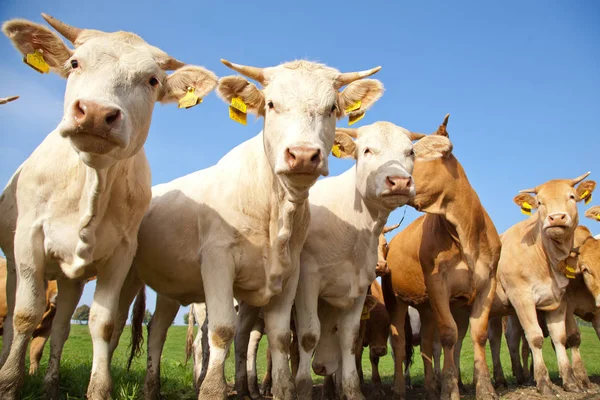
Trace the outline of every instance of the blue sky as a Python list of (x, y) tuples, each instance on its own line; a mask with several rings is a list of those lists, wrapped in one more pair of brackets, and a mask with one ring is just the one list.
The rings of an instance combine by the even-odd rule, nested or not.
[[(556, 178), (570, 178), (592, 170), (592, 179), (599, 179), (598, 148), (600, 108), (600, 3), (593, 1), (412, 2), (402, 1), (339, 2), (213, 1), (180, 1), (167, 4), (156, 1), (127, 1), (61, 2), (4, 0), (0, 2), (0, 21), (20, 17), (43, 23), (40, 13), (45, 12), (80, 28), (133, 31), (183, 62), (205, 66), (221, 77), (234, 73), (219, 62), (221, 58), (248, 65), (269, 66), (299, 58), (316, 60), (345, 71), (365, 69), (380, 65), (384, 67), (375, 77), (383, 81), (387, 92), (359, 124), (387, 120), (412, 130), (428, 132), (435, 130), (446, 113), (451, 113), (449, 127), (455, 153), (500, 232), (524, 218), (511, 200), (519, 190)], [(212, 165), (232, 148), (260, 131), (262, 122), (251, 117), (246, 127), (228, 119), (227, 106), (213, 92), (198, 106), (188, 110), (178, 110), (175, 105), (156, 106), (146, 149), (152, 169), (154, 185)], [(0, 96), (21, 95), (17, 102), (0, 107), (0, 184), (4, 185), (12, 174), (61, 119), (65, 80), (55, 75), (41, 75), (24, 65), (9, 40), (0, 37)], [(330, 174), (337, 175), (353, 165), (348, 160), (333, 160)], [(81, 303), (91, 304), (94, 284), (87, 286)], [(582, 218), (581, 222), (598, 234), (600, 226)], [(403, 227), (419, 215), (409, 208)], [(404, 211), (394, 211), (389, 223), (397, 222)], [(150, 292), (148, 308), (153, 312), (155, 297)], [(182, 323), (182, 311), (175, 322)], [(347, 119), (338, 123), (347, 127)]]

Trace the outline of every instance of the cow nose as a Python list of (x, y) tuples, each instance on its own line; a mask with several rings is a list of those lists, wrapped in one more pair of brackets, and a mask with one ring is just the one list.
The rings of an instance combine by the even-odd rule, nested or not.
[(387, 347), (385, 346), (372, 346), (371, 348), (371, 352), (372, 352), (374, 356), (382, 357), (386, 355), (387, 353)]
[(101, 105), (95, 102), (86, 100), (78, 100), (74, 102), (73, 108), (74, 117), (78, 126), (94, 131), (100, 131), (107, 133), (116, 128), (119, 123), (122, 119), (122, 114), (119, 108)]
[(564, 226), (567, 220), (567, 216), (566, 213), (556, 213), (548, 215), (548, 221), (550, 226)]
[(316, 374), (321, 376), (325, 376), (327, 371), (326, 372), (326, 367), (324, 364), (316, 363), (318, 364), (313, 364), (313, 370), (315, 373)]
[(387, 261), (383, 260), (384, 261), (381, 260), (377, 262), (376, 268), (376, 272), (377, 276), (383, 276), (390, 272), (389, 271), (387, 264)]
[(285, 161), (292, 172), (312, 173), (316, 171), (322, 160), (322, 155), (320, 149), (318, 149), (302, 146), (294, 146), (286, 149), (285, 156)]
[(412, 177), (392, 176), (386, 176), (386, 184), (390, 190), (392, 192), (396, 193), (407, 192), (410, 190), (412, 183)]

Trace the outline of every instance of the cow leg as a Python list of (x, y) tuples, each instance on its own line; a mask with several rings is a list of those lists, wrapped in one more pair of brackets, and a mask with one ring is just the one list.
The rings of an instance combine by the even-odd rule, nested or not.
[(371, 379), (373, 387), (373, 394), (376, 396), (385, 396), (385, 392), (382, 386), (381, 378), (379, 372), (379, 367), (378, 369), (380, 357), (375, 355), (370, 354), (370, 359), (372, 370), (372, 377)]
[(15, 266), (14, 256), (12, 252), (6, 251), (5, 255), (6, 257), (7, 270), (6, 289), (7, 314), (3, 322), (2, 329), (3, 342), (2, 351), (0, 354), (0, 371), (4, 365), (9, 355), (13, 336), (13, 320), (17, 287), (16, 286), (17, 274)]
[(64, 345), (69, 335), (71, 324), (71, 319), (82, 294), (84, 286), (84, 281), (76, 281), (65, 278), (59, 278), (57, 282), (58, 293), (56, 298), (57, 306), (56, 314), (51, 326), (50, 355), (47, 371), (44, 380), (44, 392), (47, 399), (59, 399), (59, 373), (61, 357)]
[(366, 297), (366, 293), (356, 298), (353, 305), (350, 309), (340, 313), (338, 336), (340, 345), (342, 362), (341, 376), (344, 399), (351, 400), (362, 400), (364, 397), (361, 390), (360, 383), (356, 369), (356, 362), (353, 354), (355, 345), (359, 338), (360, 318)]
[(438, 399), (440, 390), (439, 384), (441, 372), (440, 370), (441, 350), (441, 346), (435, 323), (430, 308), (419, 310), (421, 321), (421, 353), (424, 369), (424, 385), (428, 398), (433, 399)]
[(265, 374), (263, 378), (262, 385), (262, 390), (263, 396), (272, 397), (272, 371), (273, 365), (272, 361), (271, 352), (267, 346), (266, 354), (267, 364)]
[(566, 339), (567, 341), (565, 320), (566, 318), (566, 302), (562, 301), (560, 306), (555, 310), (546, 312), (546, 321), (551, 338), (554, 344), (555, 350), (557, 356), (559, 372), (563, 382), (563, 389), (570, 392), (581, 392), (582, 388), (578, 385), (574, 375), (572, 367), (566, 351)]
[[(476, 387), (476, 395), (478, 399), (494, 399), (498, 398), (492, 385), (489, 370), (486, 359), (486, 344), (488, 336), (488, 322), (489, 316), (496, 290), (495, 265), (493, 269), (486, 267), (479, 269), (481, 265), (477, 265), (474, 275), (475, 286), (477, 289), (477, 294), (472, 305), (469, 321), (470, 329), (474, 352), (474, 365), (473, 380)], [(490, 278), (490, 270), (495, 271)]]
[(441, 368), (442, 348), (441, 343), (439, 337), (439, 332), (434, 328), (434, 339), (432, 344), (433, 370), (433, 375), (438, 382), (441, 381)]
[(552, 383), (549, 378), (548, 372), (543, 359), (542, 349), (544, 340), (543, 332), (538, 322), (535, 305), (531, 299), (517, 293), (512, 297), (508, 292), (509, 300), (515, 309), (520, 322), (523, 328), (533, 356), (534, 370), (534, 377), (537, 384), (537, 390), (544, 396), (553, 396), (558, 393), (558, 389)]
[(50, 335), (54, 318), (56, 314), (56, 304), (55, 303), (49, 303), (46, 311), (42, 319), (41, 325), (36, 330), (30, 346), (30, 365), (29, 374), (32, 375), (36, 374), (39, 368), (39, 364), (42, 356), (45, 345)]
[(205, 377), (208, 367), (208, 363), (210, 355), (210, 351), (208, 343), (208, 317), (205, 303), (194, 303), (190, 311), (194, 313), (195, 319), (199, 326), (198, 331), (193, 343), (194, 364), (193, 369), (195, 390), (197, 395), (199, 395), (200, 388)]
[(394, 358), (394, 376), (392, 390), (393, 395), (395, 399), (404, 399), (406, 396), (406, 391), (405, 378), (402, 370), (404, 361), (406, 357), (405, 343), (407, 339), (405, 336), (405, 321), (408, 310), (408, 304), (397, 299), (396, 305), (389, 315), (390, 319), (391, 337), (391, 345)]
[(259, 317), (253, 327), (250, 337), (248, 348), (246, 368), (247, 370), (249, 391), (252, 398), (256, 399), (261, 397), (258, 384), (257, 363), (257, 357), (259, 345), (264, 331), (264, 319)]
[[(426, 286), (429, 290), (428, 291), (430, 303), (434, 313), (435, 319), (440, 335), (440, 340), (444, 353), (444, 364), (442, 374), (442, 385), (440, 398), (443, 400), (459, 400), (458, 380), (457, 371), (454, 358), (454, 349), (457, 339), (457, 326), (452, 315), (449, 303), (449, 292), (443, 277), (439, 274), (425, 274)], [(471, 330), (471, 336), (475, 339), (472, 325)], [(487, 333), (487, 317), (485, 323)], [(481, 333), (477, 331), (478, 336)]]
[[(41, 230), (37, 230), (33, 227), (21, 228), (27, 224), (17, 225), (15, 237), (15, 265), (17, 265), (18, 283), (14, 306), (14, 314), (12, 321), (13, 336), (11, 346), (5, 363), (0, 371), (0, 399), (7, 400), (17, 400), (18, 392), (23, 382), (27, 347), (32, 334), (37, 326), (41, 322), (46, 306), (46, 300), (44, 282), (44, 267), (43, 240)], [(8, 274), (12, 274), (9, 269)]]
[(269, 346), (271, 353), (273, 369), (272, 378), (272, 383), (273, 399), (278, 400), (283, 399), (288, 400), (294, 398), (296, 393), (296, 389), (291, 374), (289, 360), (291, 337), (290, 328), (292, 307), (294, 303), (300, 270), (297, 267), (285, 283), (282, 292), (272, 297), (270, 301), (263, 309), (265, 324), (265, 328), (268, 338)]
[(600, 313), (596, 313), (598, 314), (595, 314), (593, 320), (592, 319), (592, 324), (594, 328), (597, 335), (598, 339), (600, 339)]
[(111, 359), (119, 343), (120, 338), (127, 320), (130, 307), (139, 291), (145, 284), (140, 280), (135, 272), (134, 268), (131, 268), (123, 285), (119, 298), (119, 304), (115, 321), (115, 326), (109, 347), (109, 350)]
[(247, 370), (247, 366), (249, 362), (248, 356), (250, 336), (253, 327), (257, 321), (260, 310), (260, 307), (254, 307), (244, 302), (239, 302), (239, 308), (236, 325), (235, 346), (235, 386), (237, 394), (237, 398), (251, 398), (248, 386), (249, 376)]
[(233, 302), (233, 274), (235, 269), (233, 263), (228, 257), (225, 249), (217, 249), (217, 251), (202, 255), (202, 265), (201, 269), (204, 287), (208, 318), (208, 335), (210, 352), (208, 369), (204, 380), (200, 389), (199, 400), (210, 400), (227, 399), (227, 388), (224, 368), (227, 354), (235, 335), (235, 325), (236, 313)]
[(144, 384), (144, 391), (146, 400), (157, 400), (161, 398), (160, 391), (160, 375), (161, 357), (168, 330), (178, 312), (180, 307), (180, 303), (165, 296), (158, 294), (155, 311), (148, 326), (147, 363), (147, 371)]
[(91, 377), (87, 392), (87, 399), (92, 400), (109, 399), (112, 389), (112, 381), (110, 371), (111, 356), (110, 351), (110, 343), (113, 334), (121, 289), (131, 266), (136, 246), (131, 243), (124, 243), (115, 248), (112, 256), (104, 266), (98, 270), (95, 293), (90, 312), (89, 326), (93, 347), (93, 357)]
[[(527, 380), (523, 367), (524, 366), (527, 370), (527, 364), (522, 365), (520, 358), (519, 349), (523, 335), (523, 330), (518, 319), (515, 315), (509, 315), (505, 335), (510, 355), (513, 374), (516, 379), (518, 384), (525, 384)], [(527, 344), (523, 343), (523, 348), (527, 348)]]
[(318, 285), (304, 278), (298, 285), (295, 302), (295, 310), (296, 312), (295, 325), (300, 344), (299, 349), (299, 364), (297, 374), (295, 379), (298, 396), (300, 400), (311, 400), (313, 383), (311, 373), (311, 362), (314, 351), (319, 341), (321, 332), (321, 326), (318, 311)]
[(360, 325), (358, 339), (355, 344), (355, 348), (354, 351), (357, 371), (360, 383), (362, 386), (364, 383), (364, 375), (362, 365), (363, 345), (365, 337), (366, 332), (367, 320), (362, 320), (361, 318)]
[(501, 355), (502, 321), (502, 317), (494, 317), (489, 319), (488, 329), (488, 333), (490, 344), (492, 359), (493, 363), (494, 385), (496, 388), (507, 387), (506, 380), (503, 371), (501, 361)]
[(460, 360), (462, 345), (467, 332), (469, 327), (469, 314), (467, 310), (463, 309), (456, 309), (453, 315), (457, 323), (458, 333), (458, 337), (457, 342), (455, 346), (455, 350), (454, 355), (457, 368), (458, 382), (459, 390), (461, 393), (465, 393), (466, 389), (462, 381), (461, 373)]
[(333, 373), (332, 375), (328, 375), (324, 377), (324, 381), (322, 390), (322, 394), (321, 398), (324, 400), (334, 400), (337, 398), (335, 376)]
[(587, 372), (580, 354), (580, 349), (581, 339), (580, 332), (577, 326), (573, 313), (568, 310), (566, 318), (566, 330), (567, 338), (566, 342), (568, 347), (571, 349), (573, 372), (577, 383), (586, 391), (594, 391), (598, 388), (590, 382)]
[[(521, 356), (523, 371), (523, 376), (524, 380), (523, 384), (527, 384), (529, 383), (534, 384), (530, 382), (533, 374), (532, 370), (533, 364), (529, 362), (530, 350), (528, 343), (523, 332), (520, 337), (521, 345)], [(522, 332), (522, 327), (521, 330)]]

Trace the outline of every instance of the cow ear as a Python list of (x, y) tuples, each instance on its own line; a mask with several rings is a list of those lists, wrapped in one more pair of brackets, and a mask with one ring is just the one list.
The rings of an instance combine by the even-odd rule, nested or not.
[(228, 76), (221, 78), (218, 82), (217, 93), (227, 104), (231, 104), (231, 100), (234, 98), (241, 98), (245, 104), (248, 111), (255, 115), (264, 116), (265, 106), (265, 102), (263, 93), (256, 86), (240, 76)]
[(332, 149), (332, 153), (335, 157), (340, 158), (349, 158), (356, 159), (356, 145), (352, 138), (347, 133), (337, 130), (335, 134), (334, 144)]
[[(39, 54), (43, 57), (41, 64), (47, 64), (50, 70), (64, 77), (68, 76), (65, 64), (72, 54), (72, 50), (70, 50), (59, 36), (49, 29), (44, 26), (22, 19), (13, 19), (5, 23), (2, 27), (2, 31), (12, 42), (17, 49), (23, 56)], [(37, 63), (37, 68), (41, 65)]]
[(448, 138), (444, 136), (432, 135), (428, 135), (421, 139), (413, 145), (413, 149), (416, 159), (423, 161), (427, 161), (443, 157), (452, 152), (452, 144)]
[(338, 118), (341, 118), (345, 116), (357, 117), (367, 111), (376, 101), (380, 99), (383, 94), (384, 90), (383, 84), (379, 80), (371, 79), (362, 79), (350, 83), (338, 96)]
[(585, 201), (585, 204), (587, 204), (591, 201), (592, 197), (592, 193), (594, 190), (596, 185), (595, 181), (587, 180), (582, 182), (577, 186), (576, 191), (577, 201)]
[(370, 312), (379, 302), (375, 297), (371, 295), (367, 295), (365, 301), (364, 306), (367, 312)]
[(161, 103), (167, 103), (179, 101), (191, 90), (198, 98), (203, 98), (215, 88), (217, 84), (217, 76), (212, 72), (204, 68), (196, 66), (189, 65), (178, 69), (173, 73), (167, 77), (166, 81), (163, 88), (163, 94), (160, 99)]
[(585, 212), (585, 217), (599, 221), (600, 221), (600, 206), (595, 206), (593, 207), (592, 207)]
[(537, 201), (534, 197), (529, 194), (521, 193), (516, 196), (513, 200), (521, 209), (523, 213), (527, 215), (531, 215), (532, 210), (537, 208)]

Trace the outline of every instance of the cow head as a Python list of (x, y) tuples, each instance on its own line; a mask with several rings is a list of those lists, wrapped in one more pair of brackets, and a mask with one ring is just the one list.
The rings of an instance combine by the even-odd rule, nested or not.
[[(226, 66), (263, 85), (261, 90), (241, 76), (230, 76), (219, 79), (218, 92), (225, 102), (230, 103), (233, 98), (241, 98), (247, 107), (247, 112), (264, 117), (263, 139), (265, 152), (271, 166), (286, 188), (305, 191), (313, 184), (320, 175), (328, 175), (328, 156), (334, 140), (336, 120), (344, 116), (364, 112), (380, 98), (383, 92), (383, 85), (378, 80), (362, 79), (379, 71), (380, 67), (361, 72), (344, 73), (317, 63), (305, 61), (296, 61), (285, 63), (275, 67), (259, 68), (234, 64), (222, 59)], [(348, 84), (342, 92), (338, 90)], [(360, 108), (350, 111), (346, 111), (356, 107)]]
[(534, 188), (523, 190), (514, 198), (514, 202), (526, 212), (537, 209), (537, 218), (541, 225), (541, 230), (544, 235), (552, 240), (559, 241), (572, 236), (579, 223), (578, 216), (577, 203), (590, 198), (596, 185), (594, 181), (582, 181), (590, 174), (589, 172), (572, 180), (566, 179), (552, 180)]
[[(69, 140), (84, 163), (94, 168), (104, 168), (121, 159), (131, 157), (141, 149), (147, 137), (154, 105), (156, 101), (167, 103), (183, 98), (189, 88), (193, 88), (196, 96), (202, 97), (214, 89), (218, 80), (213, 73), (200, 67), (186, 65), (159, 49), (150, 45), (133, 33), (123, 32), (108, 33), (95, 30), (75, 28), (43, 13), (43, 18), (63, 36), (73, 44), (74, 49), (69, 48), (58, 35), (44, 26), (22, 19), (10, 20), (3, 25), (3, 31), (23, 55), (41, 53), (50, 70), (67, 78), (63, 118), (57, 129), (58, 133)], [(176, 71), (170, 75), (166, 75), (169, 70)]]
[(371, 356), (382, 357), (387, 354), (387, 343), (390, 332), (390, 320), (389, 315), (384, 304), (377, 302), (370, 310), (369, 318), (367, 322), (365, 334), (367, 338)]
[(356, 162), (356, 187), (363, 200), (374, 209), (384, 210), (389, 212), (398, 207), (405, 204), (415, 196), (415, 187), (412, 176), (415, 159), (429, 159), (441, 157), (452, 146), (447, 138), (439, 136), (427, 136), (420, 140), (413, 146), (411, 133), (405, 129), (388, 122), (377, 122), (357, 129), (349, 129), (337, 128), (335, 141), (336, 150), (341, 158), (354, 158)]
[(390, 232), (397, 228), (401, 225), (399, 223), (392, 226), (387, 226), (383, 228), (383, 230), (378, 239), (378, 259), (376, 267), (376, 276), (382, 276), (386, 275), (390, 272), (387, 263), (388, 244), (386, 239), (385, 234)]
[[(600, 307), (600, 240), (593, 238), (588, 229), (588, 236), (578, 247), (579, 252), (578, 263), (579, 268), (583, 276), (586, 286), (595, 299), (596, 307)], [(586, 211), (585, 216), (600, 222), (600, 206), (595, 206)]]

